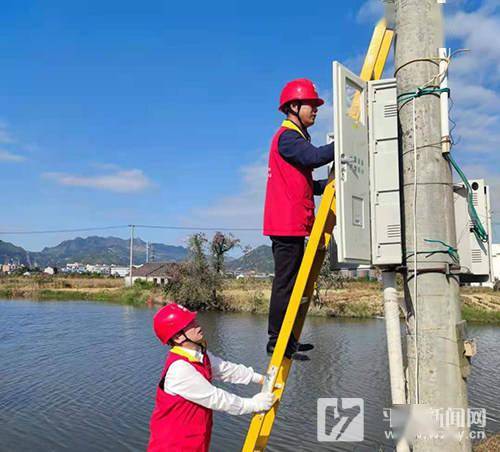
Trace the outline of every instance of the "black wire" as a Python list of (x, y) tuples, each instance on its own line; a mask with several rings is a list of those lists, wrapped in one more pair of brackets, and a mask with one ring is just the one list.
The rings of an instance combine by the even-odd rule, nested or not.
[(218, 228), (214, 227), (169, 226), (155, 225), (130, 224), (128, 225), (106, 226), (102, 227), (80, 228), (73, 229), (43, 230), (13, 231), (0, 231), (0, 235), (25, 235), (44, 234), (59, 233), (80, 232), (97, 231), (104, 230), (123, 229), (133, 227), (137, 228), (154, 229), (177, 230), (188, 230), (211, 231), (261, 231), (261, 228), (238, 228), (222, 227)]
[(0, 231), (0, 235), (12, 235), (33, 234), (42, 234), (55, 233), (78, 232), (97, 231), (101, 230), (122, 229), (127, 228), (131, 225), (119, 225), (117, 226), (91, 227), (87, 228), (67, 229), (51, 230), (40, 230), (18, 231)]
[(189, 230), (212, 231), (261, 231), (262, 228), (256, 228), (226, 227), (219, 227), (221, 228), (213, 227), (197, 227), (185, 226), (187, 227), (179, 226), (173, 226), (151, 225), (147, 225), (137, 224), (139, 225), (132, 225), (137, 228), (161, 229), (180, 230)]

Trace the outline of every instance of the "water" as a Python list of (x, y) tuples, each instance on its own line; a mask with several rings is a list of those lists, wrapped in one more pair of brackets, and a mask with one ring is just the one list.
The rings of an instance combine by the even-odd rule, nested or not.
[[(0, 451), (113, 451), (144, 450), (148, 439), (148, 426), (155, 388), (163, 365), (165, 352), (151, 332), (153, 310), (93, 302), (58, 302), (0, 301)], [(309, 318), (303, 336), (316, 345), (311, 361), (294, 365), (269, 445), (269, 451), (374, 450), (390, 450), (390, 443), (384, 439), (382, 409), (389, 405), (390, 396), (383, 320), (353, 321)], [(248, 314), (202, 313), (200, 318), (213, 352), (232, 360), (245, 363), (263, 372), (269, 359), (263, 352), (265, 345), (266, 317)], [(469, 326), (470, 335), (477, 338), (479, 347), (469, 382), (470, 405), (488, 408), (487, 432), (500, 432), (499, 370), (500, 366), (500, 327)], [(316, 401), (318, 397), (361, 397), (365, 399), (365, 441), (361, 443), (319, 443), (316, 439)], [(212, 451), (239, 451), (251, 417), (237, 417), (216, 413), (212, 445)], [(225, 386), (242, 395), (251, 396), (258, 387)]]

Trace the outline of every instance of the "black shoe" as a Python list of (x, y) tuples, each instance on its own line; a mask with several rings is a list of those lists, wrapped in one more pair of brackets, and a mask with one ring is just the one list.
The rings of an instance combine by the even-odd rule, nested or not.
[[(285, 356), (289, 359), (300, 361), (306, 361), (311, 359), (306, 355), (297, 352), (295, 348), (288, 346), (285, 352)], [(277, 344), (269, 343), (266, 346), (266, 351), (268, 355), (272, 355), (273, 351), (274, 353), (275, 345)]]
[(310, 357), (304, 354), (296, 352), (293, 352), (290, 357), (286, 352), (285, 355), (288, 359), (299, 361), (309, 361), (310, 359)]
[(314, 349), (314, 345), (309, 343), (296, 343), (295, 347), (297, 350), (298, 351), (309, 351), (313, 349)]
[(275, 348), (276, 343), (272, 343), (268, 342), (266, 346), (266, 353), (271, 356)]

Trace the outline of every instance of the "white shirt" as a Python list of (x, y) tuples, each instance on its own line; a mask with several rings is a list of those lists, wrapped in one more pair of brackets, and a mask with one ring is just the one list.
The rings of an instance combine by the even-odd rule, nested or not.
[[(183, 360), (178, 360), (171, 364), (165, 376), (164, 385), (164, 391), (169, 394), (177, 394), (192, 402), (213, 410), (224, 411), (233, 415), (241, 415), (253, 412), (253, 406), (250, 398), (243, 398), (212, 385), (209, 381), (188, 362)], [(263, 376), (257, 373), (250, 367), (225, 361), (207, 351), (211, 366), (213, 379), (238, 384), (260, 383)], [(203, 359), (203, 353), (199, 351), (181, 347), (184, 352), (188, 353), (200, 363)]]

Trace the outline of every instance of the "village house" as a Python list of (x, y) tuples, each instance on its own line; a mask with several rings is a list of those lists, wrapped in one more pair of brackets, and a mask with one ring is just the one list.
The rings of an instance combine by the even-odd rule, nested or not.
[(20, 267), (19, 266), (18, 264), (10, 263), (6, 263), (1, 266), (1, 272), (3, 273), (10, 274)]
[(43, 273), (50, 275), (54, 275), (57, 274), (58, 271), (56, 267), (47, 266), (43, 271)]
[[(138, 280), (143, 281), (152, 282), (157, 285), (164, 286), (168, 282), (171, 277), (172, 273), (172, 267), (176, 263), (162, 263), (156, 262), (154, 263), (148, 263), (144, 264), (139, 267), (132, 269), (132, 285)], [(129, 283), (129, 278), (126, 278), (126, 284)]]
[(128, 276), (130, 271), (130, 270), (128, 266), (120, 266), (112, 264), (110, 267), (110, 272), (111, 276), (120, 277), (124, 278)]

